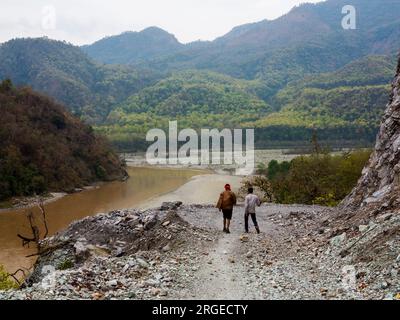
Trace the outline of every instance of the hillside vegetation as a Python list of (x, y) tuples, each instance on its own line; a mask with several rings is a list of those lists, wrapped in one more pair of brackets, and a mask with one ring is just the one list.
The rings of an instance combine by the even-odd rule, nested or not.
[(98, 123), (103, 121), (114, 105), (153, 82), (155, 78), (154, 74), (143, 70), (139, 71), (135, 68), (123, 66), (100, 65), (94, 62), (79, 48), (64, 42), (56, 41), (43, 38), (35, 39), (15, 39), (0, 45), (0, 79), (10, 78), (17, 85), (29, 85), (34, 89), (49, 95), (66, 106), (70, 111), (91, 123)]
[(171, 54), (175, 53), (185, 47), (183, 44), (179, 43), (175, 36), (157, 27), (151, 27), (139, 32), (126, 32), (117, 36), (107, 37), (98, 41), (91, 45), (83, 46), (82, 49), (90, 56), (97, 60), (105, 63), (126, 64), (133, 64), (142, 61), (147, 61), (162, 55)]
[(278, 92), (270, 104), (261, 98), (262, 82), (258, 80), (241, 80), (213, 72), (199, 71), (195, 70), (178, 72), (130, 97), (109, 114), (106, 123), (98, 128), (103, 133), (108, 135), (115, 145), (124, 150), (145, 148), (144, 136), (150, 128), (168, 128), (168, 121), (177, 119), (181, 128), (256, 128), (256, 145), (260, 147), (278, 143), (291, 145), (297, 141), (308, 142), (316, 129), (321, 140), (336, 144), (346, 141), (368, 146), (375, 138), (380, 119), (388, 98), (393, 71), (395, 67), (395, 58), (386, 56), (370, 56), (351, 63), (335, 72), (308, 77), (290, 84)]
[(257, 85), (250, 81), (239, 80), (213, 72), (197, 71), (187, 71), (177, 73), (130, 97), (108, 116), (106, 124), (98, 129), (108, 135), (113, 142), (123, 149), (135, 148), (140, 141), (144, 141), (146, 132), (150, 129), (155, 128), (167, 129), (169, 120), (177, 119), (181, 130), (188, 127), (198, 129), (206, 127), (211, 128), (240, 128), (242, 123), (253, 121), (271, 112), (271, 107), (257, 96), (254, 89)]
[(271, 194), (276, 202), (286, 204), (303, 204), (314, 205), (335, 206), (341, 202), (351, 191), (355, 187), (363, 169), (367, 162), (371, 154), (371, 150), (361, 150), (340, 155), (332, 155), (328, 153), (314, 153), (309, 156), (304, 156), (298, 157), (289, 162), (278, 163), (277, 161), (271, 161), (260, 173), (264, 174), (268, 179), (269, 183), (261, 183), (260, 186), (266, 194)]
[(278, 139), (286, 136), (286, 140), (296, 140), (299, 135), (310, 138), (312, 130), (318, 130), (320, 138), (324, 140), (363, 140), (371, 143), (375, 138), (378, 127), (389, 96), (390, 88), (390, 83), (393, 77), (396, 61), (395, 57), (379, 56), (370, 56), (351, 63), (335, 72), (307, 77), (300, 81), (292, 82), (276, 95), (274, 105), (279, 106), (279, 111), (270, 114), (249, 125), (254, 125), (260, 132), (259, 139)]
[(71, 191), (78, 187), (82, 187), (96, 181), (120, 179), (126, 175), (124, 168), (118, 157), (110, 148), (103, 138), (94, 134), (91, 127), (82, 123), (79, 119), (66, 112), (63, 107), (44, 96), (34, 92), (30, 88), (15, 89), (10, 80), (5, 80), (0, 85), (0, 200), (6, 199), (13, 196), (25, 196), (44, 193), (48, 191)]
[(237, 27), (227, 34), (213, 41), (193, 48), (189, 46), (175, 54), (170, 54), (150, 60), (146, 65), (156, 70), (180, 70), (190, 68), (211, 70), (239, 78), (250, 79), (260, 79), (264, 82), (266, 90), (265, 95), (266, 99), (272, 98), (275, 93), (291, 81), (299, 79), (307, 75), (334, 71), (353, 61), (368, 55), (385, 54), (396, 54), (400, 45), (400, 18), (397, 14), (400, 10), (400, 3), (389, 0), (355, 0), (351, 4), (357, 8), (357, 30), (344, 30), (341, 25), (342, 13), (342, 7), (349, 4), (344, 0), (329, 0), (315, 4), (303, 4), (294, 8), (288, 13), (277, 19), (270, 21), (266, 20)]
[[(16, 39), (0, 45), (0, 79), (8, 77), (18, 85), (26, 85), (51, 96), (63, 104), (76, 115), (110, 137), (120, 150), (133, 150), (146, 148), (144, 137), (149, 128), (166, 128), (169, 120), (179, 120), (181, 127), (203, 128), (256, 128), (257, 147), (277, 146), (284, 147), (307, 143), (316, 129), (320, 139), (337, 146), (343, 144), (370, 146), (375, 138), (395, 68), (395, 57), (400, 47), (400, 2), (389, 0), (354, 0), (352, 4), (357, 8), (357, 30), (344, 30), (341, 25), (342, 7), (348, 4), (345, 0), (328, 0), (315, 4), (301, 4), (276, 20), (266, 20), (236, 27), (229, 33), (213, 41), (182, 44), (171, 34), (157, 27), (151, 27), (139, 32), (126, 32), (120, 35), (108, 37), (81, 48), (63, 42), (46, 39)], [(106, 65), (100, 63), (115, 63)]]

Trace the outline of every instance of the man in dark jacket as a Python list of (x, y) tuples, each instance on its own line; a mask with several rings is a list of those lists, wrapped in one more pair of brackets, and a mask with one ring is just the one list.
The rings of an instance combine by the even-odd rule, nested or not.
[(233, 206), (237, 204), (236, 195), (231, 191), (231, 187), (228, 183), (225, 186), (225, 191), (221, 193), (216, 207), (221, 211), (223, 212), (223, 232), (228, 233), (230, 233), (230, 224), (232, 217), (233, 210)]

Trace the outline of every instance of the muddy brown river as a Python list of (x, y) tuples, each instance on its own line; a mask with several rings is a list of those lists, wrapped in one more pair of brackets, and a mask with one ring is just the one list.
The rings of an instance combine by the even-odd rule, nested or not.
[[(73, 221), (88, 216), (119, 209), (137, 207), (153, 198), (172, 192), (190, 180), (193, 176), (208, 173), (200, 170), (180, 169), (136, 168), (130, 167), (128, 170), (130, 177), (127, 181), (107, 183), (97, 188), (66, 196), (54, 202), (50, 202), (45, 205), (50, 235), (65, 228)], [(22, 242), (16, 234), (30, 235), (30, 230), (26, 215), (27, 211), (39, 212), (36, 207), (32, 209), (19, 209), (0, 212), (0, 263), (10, 272), (21, 268), (30, 268), (34, 262), (34, 258), (26, 258), (26, 256), (35, 252), (35, 248), (22, 248)]]

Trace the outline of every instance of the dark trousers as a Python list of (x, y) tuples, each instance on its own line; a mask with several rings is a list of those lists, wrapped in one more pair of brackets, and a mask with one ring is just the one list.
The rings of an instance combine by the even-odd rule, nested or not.
[(245, 213), (245, 229), (247, 233), (249, 230), (248, 221), (250, 215), (251, 217), (251, 218), (255, 227), (258, 228), (258, 222), (257, 224), (256, 214), (254, 213)]

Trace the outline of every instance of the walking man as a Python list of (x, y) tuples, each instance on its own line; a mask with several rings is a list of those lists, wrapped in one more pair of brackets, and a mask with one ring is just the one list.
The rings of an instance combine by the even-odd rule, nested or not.
[(259, 235), (260, 231), (257, 221), (256, 216), (256, 206), (260, 207), (261, 203), (261, 202), (258, 196), (253, 194), (254, 190), (252, 187), (248, 188), (248, 194), (245, 199), (245, 230), (247, 234), (249, 231), (248, 220), (250, 215), (256, 230)]
[(225, 191), (221, 193), (216, 207), (221, 211), (223, 212), (223, 232), (228, 233), (230, 233), (230, 224), (232, 217), (233, 210), (233, 206), (237, 204), (237, 202), (236, 195), (231, 191), (231, 187), (228, 183), (225, 186)]

